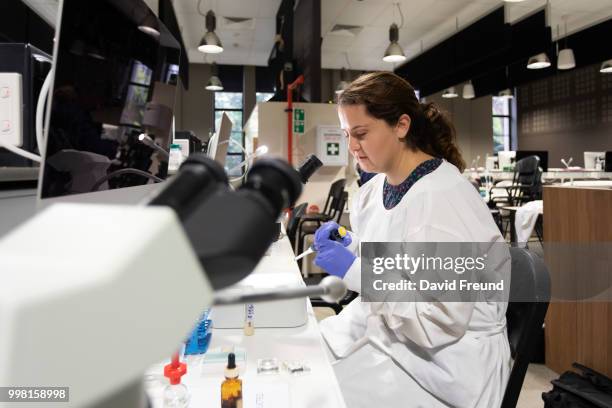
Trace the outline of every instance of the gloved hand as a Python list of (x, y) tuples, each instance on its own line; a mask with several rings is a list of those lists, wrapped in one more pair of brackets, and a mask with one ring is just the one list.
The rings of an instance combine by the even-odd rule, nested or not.
[[(330, 239), (330, 235), (332, 231), (336, 230), (340, 227), (337, 223), (333, 221), (325, 222), (321, 227), (319, 227), (315, 233), (314, 242), (313, 244), (315, 249), (318, 250), (323, 245), (328, 242), (338, 242)], [(342, 240), (341, 244), (346, 247), (351, 244), (352, 240), (348, 233)]]
[(356, 258), (356, 256), (351, 252), (341, 243), (327, 239), (318, 248), (317, 255), (314, 261), (315, 264), (323, 269), (330, 274), (343, 278)]

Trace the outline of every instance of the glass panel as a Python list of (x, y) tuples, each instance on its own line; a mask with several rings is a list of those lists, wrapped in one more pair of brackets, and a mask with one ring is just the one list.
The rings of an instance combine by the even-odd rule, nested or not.
[(274, 93), (261, 92), (257, 92), (256, 95), (256, 103), (263, 102), (265, 102), (271, 98), (274, 94)]
[(494, 152), (509, 150), (509, 146), (510, 126), (509, 118), (501, 117), (493, 117), (493, 142)]
[(492, 97), (492, 109), (493, 115), (504, 115), (506, 116), (510, 114), (509, 105), (509, 100), (508, 98), (498, 97), (494, 97), (496, 96)]
[(215, 130), (218, 130), (220, 125), (220, 121), (223, 113), (225, 112), (233, 123), (232, 130), (235, 131), (242, 131), (242, 111), (215, 111)]
[[(226, 162), (225, 166), (226, 170), (229, 170), (237, 166), (243, 161), (242, 156), (236, 155), (229, 155), (229, 153), (226, 157)], [(243, 166), (242, 166), (235, 169), (227, 173), (231, 177), (242, 176)]]
[(243, 150), (239, 147), (239, 145), (241, 146), (243, 141), (242, 134), (242, 132), (232, 132), (230, 136), (230, 139), (238, 143), (230, 142), (228, 150), (228, 152), (234, 153), (238, 153), (243, 154)]
[(215, 92), (215, 109), (242, 109), (242, 92)]

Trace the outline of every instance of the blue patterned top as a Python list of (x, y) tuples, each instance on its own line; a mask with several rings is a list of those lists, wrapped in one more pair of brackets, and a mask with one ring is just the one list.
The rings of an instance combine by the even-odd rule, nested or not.
[(384, 207), (388, 210), (394, 208), (413, 185), (424, 176), (434, 171), (442, 164), (443, 160), (439, 158), (434, 158), (424, 162), (417, 166), (401, 184), (397, 185), (392, 185), (388, 183), (386, 177), (385, 179), (383, 189), (383, 201)]

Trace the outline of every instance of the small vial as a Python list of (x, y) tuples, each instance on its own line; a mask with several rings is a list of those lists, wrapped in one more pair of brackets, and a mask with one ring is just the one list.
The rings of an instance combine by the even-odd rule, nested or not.
[(185, 363), (179, 361), (178, 353), (173, 354), (171, 363), (164, 367), (164, 375), (169, 379), (170, 383), (164, 390), (163, 400), (164, 408), (187, 408), (189, 404), (190, 396), (188, 391), (185, 385), (181, 384), (181, 377), (187, 373), (187, 367)]
[(176, 385), (171, 384), (166, 387), (164, 391), (164, 408), (187, 408), (189, 405), (190, 396), (186, 386), (181, 383), (175, 384)]
[(245, 307), (245, 314), (244, 335), (247, 336), (252, 336), (254, 333), (254, 321), (255, 309), (254, 304), (246, 304)]
[(238, 371), (235, 362), (235, 354), (231, 352), (228, 356), (228, 363), (225, 372), (225, 379), (221, 385), (221, 408), (242, 408), (242, 382), (238, 377)]

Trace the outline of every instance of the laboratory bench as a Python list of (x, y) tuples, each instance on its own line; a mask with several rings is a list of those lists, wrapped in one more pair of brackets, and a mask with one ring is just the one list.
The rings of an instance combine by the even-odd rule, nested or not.
[[(245, 336), (242, 329), (214, 329), (209, 350), (221, 347), (234, 347), (245, 351), (246, 365), (238, 363), (243, 381), (245, 402), (251, 397), (261, 401), (266, 400), (269, 404), (248, 406), (308, 408), (344, 408), (345, 404), (310, 302), (303, 298), (303, 311), (298, 316), (293, 327), (262, 328), (256, 327), (253, 336)], [(283, 230), (282, 238), (273, 244), (248, 279), (270, 280), (270, 287), (281, 284), (304, 285), (292, 248)], [(36, 213), (36, 189), (30, 188), (0, 190), (0, 238)], [(202, 365), (190, 365), (185, 380), (191, 391), (193, 407), (211, 407), (220, 406), (220, 384), (223, 379), (223, 364), (215, 368), (204, 367), (206, 373), (202, 373)], [(293, 376), (283, 370), (279, 375), (257, 375), (257, 359), (276, 358), (279, 362), (301, 360), (308, 366), (311, 371)], [(159, 387), (151, 387), (152, 381), (144, 381), (152, 398), (154, 408), (161, 407), (160, 393), (167, 382), (163, 376), (163, 365), (156, 365), (150, 369), (147, 377), (157, 379)], [(278, 308), (274, 303), (259, 306), (259, 312), (271, 306)], [(135, 203), (139, 197), (135, 196), (130, 202)], [(214, 308), (211, 316), (215, 325)], [(89, 201), (82, 196), (82, 201)]]

